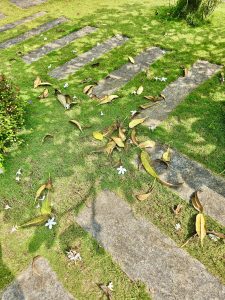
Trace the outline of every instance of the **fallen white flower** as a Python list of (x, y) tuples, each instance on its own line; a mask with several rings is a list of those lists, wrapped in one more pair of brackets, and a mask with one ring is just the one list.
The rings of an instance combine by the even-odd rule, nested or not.
[(16, 232), (18, 230), (18, 226), (16, 225), (12, 227), (11, 232), (12, 233)]
[(113, 283), (111, 282), (109, 282), (108, 286), (107, 286), (110, 291), (113, 291)]
[(118, 167), (117, 170), (119, 175), (123, 175), (127, 172), (126, 168), (125, 168), (122, 166)]
[(101, 111), (100, 114), (102, 116), (105, 114)]
[(150, 125), (149, 128), (152, 132), (153, 131), (158, 127), (154, 124), (152, 125)]
[(166, 77), (162, 77), (161, 80), (163, 82), (167, 81), (167, 78)]
[(56, 219), (54, 217), (50, 219), (49, 218), (46, 224), (44, 225), (50, 229), (52, 229), (53, 226), (57, 224), (54, 220)]
[(11, 209), (11, 205), (10, 207), (7, 203), (4, 208), (6, 210)]
[(16, 171), (16, 176), (18, 176), (22, 175), (22, 169), (20, 169), (22, 168), (18, 169), (17, 173)]
[(66, 88), (70, 85), (67, 83), (66, 83), (64, 84), (64, 88)]
[(67, 253), (67, 257), (72, 261), (76, 261), (80, 260), (81, 261), (82, 259), (80, 253), (77, 252), (73, 250), (68, 251), (65, 253)]
[(220, 238), (216, 236), (213, 234), (208, 234), (209, 238), (215, 242), (217, 242)]
[(179, 223), (178, 222), (175, 226), (175, 228), (177, 231), (181, 229), (181, 224)]
[(20, 180), (20, 176), (16, 176), (16, 181), (19, 182)]
[(4, 174), (4, 169), (2, 168), (0, 168), (0, 174)]
[(134, 110), (132, 110), (131, 112), (130, 110), (131, 116), (133, 116), (138, 112)]
[(76, 53), (78, 51), (76, 50), (72, 50), (72, 53)]
[(51, 63), (48, 67), (49, 70), (52, 66)]
[(46, 195), (44, 195), (40, 198), (39, 199), (40, 201), (44, 201), (46, 197)]

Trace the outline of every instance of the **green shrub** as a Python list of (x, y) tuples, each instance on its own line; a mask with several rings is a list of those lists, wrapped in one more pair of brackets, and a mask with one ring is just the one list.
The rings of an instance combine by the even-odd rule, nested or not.
[(18, 90), (10, 81), (6, 79), (4, 75), (0, 75), (0, 168), (3, 160), (2, 155), (3, 154), (9, 151), (10, 147), (14, 144), (18, 142), (17, 134), (19, 130), (23, 124), (24, 120), (23, 116), (24, 114), (24, 102), (20, 99), (18, 94)]

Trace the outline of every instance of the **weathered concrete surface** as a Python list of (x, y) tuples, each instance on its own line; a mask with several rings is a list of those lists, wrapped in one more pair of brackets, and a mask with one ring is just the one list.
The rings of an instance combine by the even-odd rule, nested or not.
[(36, 28), (34, 28), (16, 37), (10, 39), (4, 42), (0, 43), (0, 49), (3, 49), (8, 48), (26, 40), (34, 36), (38, 35), (55, 27), (67, 21), (68, 20), (64, 17), (60, 17), (60, 18), (54, 20), (47, 23), (41, 25)]
[(144, 110), (141, 114), (141, 116), (149, 118), (144, 123), (149, 126), (152, 125), (158, 125), (167, 118), (168, 114), (191, 92), (201, 84), (212, 76), (222, 68), (222, 66), (212, 64), (206, 61), (197, 61), (192, 67), (189, 72), (188, 76), (179, 78), (174, 82), (168, 85), (162, 92), (165, 97), (165, 101), (161, 101), (156, 103), (152, 108)]
[(0, 12), (0, 19), (2, 19), (6, 16), (4, 14)]
[(2, 32), (8, 30), (25, 23), (28, 22), (29, 22), (37, 18), (44, 16), (47, 13), (45, 12), (39, 12), (37, 13), (36, 13), (30, 16), (23, 18), (11, 23), (6, 24), (0, 27), (0, 32)]
[(115, 48), (125, 43), (128, 39), (128, 37), (123, 36), (119, 35), (115, 35), (117, 36), (111, 38), (100, 44), (94, 47), (90, 50), (84, 53), (69, 61), (63, 65), (56, 68), (49, 73), (49, 75), (53, 77), (58, 79), (62, 79), (65, 78), (79, 70), (81, 68), (88, 63), (92, 62), (95, 59)]
[(0, 297), (1, 300), (75, 300), (71, 294), (66, 291), (58, 280), (55, 272), (53, 272), (46, 259), (40, 257), (35, 260), (34, 267), (31, 265), (20, 275), (18, 277), (12, 284), (8, 286)]
[(176, 183), (183, 182), (183, 184), (177, 188), (172, 189), (182, 198), (187, 201), (190, 201), (190, 198), (194, 191), (201, 189), (203, 192), (198, 194), (203, 203), (205, 213), (213, 218), (223, 225), (225, 226), (225, 179), (212, 173), (201, 165), (175, 150), (171, 149), (172, 153), (171, 163), (167, 169), (164, 164), (154, 161), (161, 158), (163, 153), (167, 148), (167, 147), (158, 144), (157, 146), (148, 150), (152, 159), (153, 163), (152, 164), (161, 178), (171, 183)]
[(73, 41), (77, 39), (93, 32), (97, 30), (98, 29), (90, 26), (87, 26), (77, 31), (71, 33), (63, 37), (45, 45), (25, 55), (23, 58), (24, 61), (29, 64), (33, 62), (38, 60), (45, 55), (53, 51), (61, 48), (64, 47)]
[(97, 86), (93, 88), (92, 94), (98, 98), (101, 98), (106, 95), (110, 95), (114, 93), (122, 87), (132, 79), (136, 75), (140, 72), (147, 69), (147, 68), (163, 55), (165, 51), (161, 50), (161, 49), (156, 47), (152, 47), (143, 52), (134, 58), (135, 64), (129, 62), (117, 70), (114, 71), (110, 74), (104, 79), (99, 82)]
[(173, 241), (164, 235), (152, 224), (143, 219), (134, 217), (128, 204), (112, 192), (106, 191), (100, 194), (92, 204), (92, 206), (81, 211), (77, 218), (77, 222), (86, 230), (94, 236), (100, 243), (111, 255), (132, 280), (140, 280), (144, 282), (150, 290), (153, 299), (160, 300), (177, 300), (184, 299), (186, 300), (225, 299), (225, 287), (219, 283), (217, 279), (210, 274), (200, 262), (190, 256), (183, 250), (177, 247)]
[(48, 0), (10, 0), (11, 3), (16, 5), (21, 8), (27, 8), (37, 5), (41, 4), (46, 2)]

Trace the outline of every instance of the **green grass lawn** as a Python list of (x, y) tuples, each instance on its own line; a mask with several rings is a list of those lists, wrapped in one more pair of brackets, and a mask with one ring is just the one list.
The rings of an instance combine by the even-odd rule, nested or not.
[[(141, 95), (136, 97), (130, 93), (142, 84), (146, 95), (158, 95), (167, 84), (182, 75), (182, 66), (190, 66), (198, 59), (204, 59), (214, 63), (225, 64), (225, 25), (224, 20), (225, 4), (220, 5), (208, 24), (196, 28), (190, 27), (184, 22), (167, 20), (165, 15), (155, 14), (156, 8), (160, 13), (161, 9), (155, 5), (167, 5), (169, 1), (150, 1), (104, 0), (69, 1), (51, 0), (45, 4), (26, 10), (22, 10), (11, 5), (5, 0), (1, 5), (1, 11), (8, 15), (7, 19), (0, 20), (1, 25), (41, 10), (47, 11), (48, 15), (4, 33), (0, 34), (0, 42), (15, 36), (52, 19), (63, 15), (69, 18), (69, 22), (7, 50), (0, 51), (1, 70), (20, 87), (21, 97), (33, 103), (27, 105), (25, 129), (20, 133), (23, 143), (6, 157), (5, 166), (6, 172), (0, 179), (0, 290), (5, 287), (37, 254), (47, 257), (65, 287), (79, 299), (97, 299), (102, 295), (96, 283), (114, 281), (114, 299), (150, 299), (143, 284), (131, 282), (103, 249), (75, 223), (75, 216), (81, 208), (95, 198), (98, 192), (103, 189), (109, 189), (122, 195), (133, 207), (137, 213), (149, 219), (181, 246), (194, 231), (195, 210), (166, 188), (157, 183), (150, 200), (140, 203), (135, 198), (135, 194), (146, 189), (152, 180), (148, 175), (137, 170), (132, 163), (133, 158), (139, 151), (133, 147), (127, 152), (115, 153), (111, 159), (101, 153), (92, 152), (104, 144), (93, 140), (92, 131), (101, 130), (113, 123), (114, 119), (125, 120), (127, 126), (131, 110), (136, 110), (139, 105), (146, 102)], [(193, 92), (184, 102), (179, 105), (162, 125), (153, 132), (143, 127), (138, 127), (138, 136), (151, 138), (166, 143), (199, 162), (219, 175), (225, 168), (225, 124), (224, 120), (225, 106), (224, 86), (216, 75)], [(168, 77), (167, 83), (158, 82), (147, 78), (143, 71), (118, 92), (121, 97), (109, 105), (97, 106), (97, 101), (89, 99), (82, 91), (86, 83), (82, 83), (83, 79), (90, 78), (90, 84), (97, 81), (126, 62), (129, 55), (134, 56), (149, 46), (159, 46), (169, 52), (151, 67), (151, 76)], [(99, 67), (92, 67), (90, 63), (74, 75), (65, 80), (58, 81), (47, 76), (49, 64), (53, 68), (60, 65), (117, 33), (121, 33), (130, 37), (128, 42), (98, 59)], [(33, 201), (38, 188), (47, 178), (50, 172), (54, 183), (53, 204), (57, 222), (57, 226), (51, 231), (44, 227), (24, 229), (9, 235), (12, 225), (21, 224), (38, 213)], [(28, 67), (16, 53), (20, 51), (25, 53), (46, 43), (43, 38), (48, 37), (48, 42), (87, 25), (99, 27), (97, 31), (72, 43), (59, 51), (54, 51)], [(225, 284), (224, 264), (225, 260), (225, 246), (223, 242), (214, 242), (206, 238), (203, 250), (196, 238), (184, 248), (192, 255), (201, 261), (212, 273), (218, 275)], [(79, 104), (69, 111), (65, 111), (55, 98), (52, 89), (49, 97), (43, 101), (36, 98), (43, 89), (33, 89), (33, 81), (37, 75), (58, 87), (64, 92), (77, 96)], [(69, 265), (64, 251), (71, 247), (77, 247), (84, 261), (75, 265)], [(115, 165), (120, 159), (128, 171), (122, 178), (117, 173)], [(176, 219), (171, 208), (181, 202), (183, 206), (182, 214)], [(83, 134), (69, 123), (70, 119), (78, 120), (84, 128)], [(208, 228), (223, 231), (222, 227), (207, 217)], [(15, 180), (15, 174), (20, 167), (23, 171), (22, 180), (18, 185)], [(53, 134), (54, 138), (42, 144), (42, 138), (48, 133)], [(181, 222), (182, 230), (177, 233), (174, 228), (177, 222)], [(5, 204), (12, 206), (11, 210), (4, 211)], [(66, 90), (62, 87), (67, 81), (69, 86)], [(100, 115), (101, 110), (105, 116)], [(71, 53), (75, 49), (77, 53)]]

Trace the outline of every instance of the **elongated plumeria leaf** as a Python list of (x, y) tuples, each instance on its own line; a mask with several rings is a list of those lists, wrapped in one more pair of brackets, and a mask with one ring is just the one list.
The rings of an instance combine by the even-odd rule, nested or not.
[(132, 129), (131, 136), (131, 140), (134, 145), (138, 146), (138, 141), (136, 135), (136, 129), (134, 129), (136, 128)]
[(201, 241), (201, 245), (203, 246), (203, 241), (206, 235), (206, 231), (205, 220), (204, 215), (201, 213), (199, 213), (196, 217), (196, 231), (198, 235), (199, 236)]
[(121, 138), (117, 137), (112, 137), (112, 139), (116, 144), (118, 147), (123, 148), (125, 147), (124, 143)]
[(48, 218), (49, 220), (50, 215), (46, 214), (47, 215), (41, 215), (37, 217), (36, 217), (29, 221), (21, 225), (20, 227), (26, 227), (33, 226), (42, 225), (47, 222)]
[(46, 188), (46, 184), (44, 184), (40, 186), (36, 193), (35, 200), (36, 201), (41, 195)]
[(111, 102), (115, 99), (119, 98), (119, 96), (117, 95), (107, 95), (109, 96), (104, 96), (104, 97), (100, 99), (100, 101), (99, 105), (106, 104)]
[(191, 198), (192, 204), (197, 211), (201, 213), (203, 212), (203, 206), (200, 201), (198, 197), (198, 193), (199, 192), (195, 191), (192, 196)]
[(147, 148), (151, 148), (155, 147), (156, 142), (155, 144), (155, 142), (151, 140), (146, 140), (148, 141), (145, 141), (139, 144), (138, 147), (142, 149)]
[(135, 61), (133, 57), (129, 56), (128, 57), (129, 61), (133, 64), (135, 64)]
[(147, 118), (141, 118), (139, 119), (133, 119), (129, 124), (129, 128), (131, 128), (131, 129), (137, 126), (138, 125), (143, 123), (146, 119)]
[(40, 212), (41, 210), (41, 215), (50, 215), (52, 211), (51, 204), (50, 199), (49, 201), (49, 197), (47, 194), (47, 197), (43, 200), (45, 201), (42, 201), (41, 209)]
[(120, 139), (124, 142), (126, 141), (126, 137), (124, 133), (125, 133), (126, 130), (120, 127), (119, 128), (119, 135)]
[(144, 90), (143, 86), (141, 86), (137, 89), (136, 93), (137, 95), (141, 95)]
[(148, 104), (144, 104), (140, 105), (140, 108), (144, 110), (154, 106), (154, 103), (146, 103)]
[(96, 131), (94, 132), (93, 133), (93, 137), (97, 140), (103, 141), (102, 140), (104, 139), (104, 135), (100, 132)]
[(82, 128), (79, 122), (75, 120), (70, 120), (69, 122), (77, 126), (80, 131), (83, 132)]

